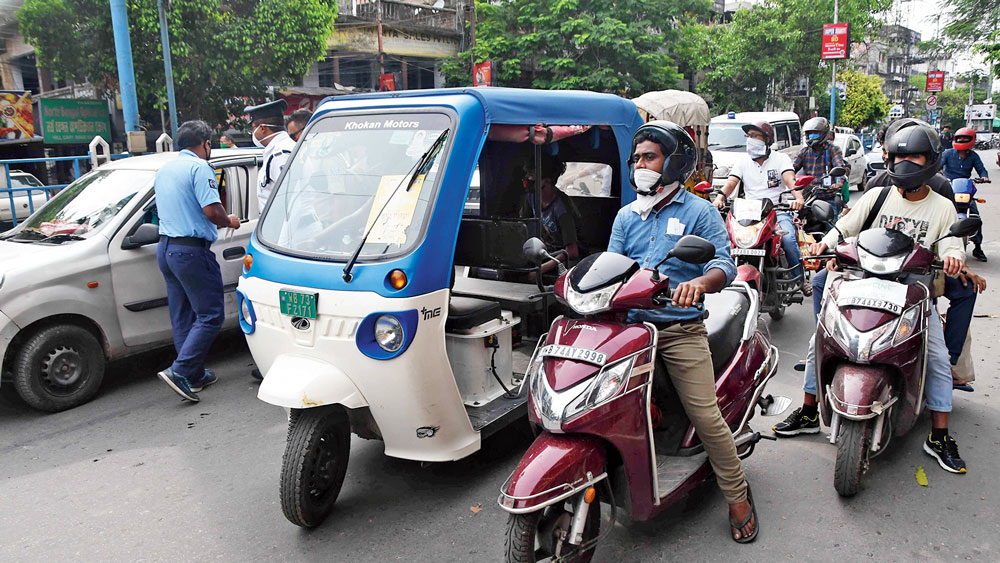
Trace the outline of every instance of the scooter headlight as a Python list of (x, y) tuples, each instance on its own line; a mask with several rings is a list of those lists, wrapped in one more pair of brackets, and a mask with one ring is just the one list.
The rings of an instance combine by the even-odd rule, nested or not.
[(899, 272), (908, 255), (904, 254), (887, 257), (878, 257), (868, 252), (859, 246), (857, 248), (859, 259), (859, 264), (862, 269), (873, 274), (889, 274)]
[(630, 375), (634, 357), (632, 357), (604, 368), (581, 395), (567, 406), (563, 414), (563, 420), (569, 420), (587, 410), (592, 409), (610, 400), (618, 395), (624, 387)]
[(374, 327), (374, 334), (376, 343), (387, 352), (393, 353), (399, 350), (403, 344), (404, 340), (404, 333), (402, 325), (398, 319), (392, 315), (382, 315), (376, 321)]
[(623, 282), (619, 282), (610, 286), (597, 290), (585, 293), (580, 293), (573, 289), (572, 284), (567, 283), (566, 288), (566, 299), (569, 306), (578, 313), (584, 315), (598, 313), (610, 309), (613, 297), (621, 286)]
[(736, 225), (734, 228), (735, 241), (738, 247), (743, 248), (753, 247), (757, 242), (761, 231), (763, 227), (763, 223), (759, 222), (748, 226), (744, 226)]

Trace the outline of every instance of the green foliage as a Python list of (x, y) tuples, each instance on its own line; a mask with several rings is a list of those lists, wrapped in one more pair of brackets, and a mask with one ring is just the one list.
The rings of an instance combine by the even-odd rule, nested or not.
[[(331, 35), (337, 11), (337, 0), (171, 0), (166, 15), (169, 32), (176, 99), (180, 121), (198, 118), (213, 124), (224, 124), (231, 114), (239, 115), (247, 100), (261, 100), (269, 83), (287, 84), (306, 73), (310, 65), (325, 52), (327, 38)], [(35, 48), (40, 63), (60, 78), (90, 81), (110, 98), (118, 88), (117, 66), (108, 0), (26, 0), (17, 15), (21, 33)], [(148, 122), (158, 122), (158, 111), (166, 95), (157, 0), (127, 0), (134, 68), (141, 115)]]
[[(830, 80), (830, 66), (820, 61), (822, 26), (833, 21), (833, 0), (765, 0), (749, 9), (735, 12), (731, 23), (711, 26), (702, 67), (706, 74), (698, 89), (700, 93), (712, 97), (712, 104), (717, 111), (760, 111), (767, 103), (788, 105), (785, 95), (801, 77), (809, 77), (815, 97), (821, 98)], [(891, 5), (891, 0), (842, 0), (839, 4), (839, 21), (851, 23), (851, 42), (863, 41), (875, 35), (882, 26), (884, 13)]]
[(945, 35), (954, 42), (956, 46), (965, 45), (966, 48), (990, 36), (996, 30), (998, 13), (1000, 15), (1000, 3), (996, 0), (941, 0), (940, 5), (947, 13), (948, 23), (943, 30)]
[(858, 130), (864, 127), (877, 125), (887, 114), (891, 106), (888, 99), (882, 91), (881, 87), (882, 81), (881, 77), (868, 75), (857, 71), (846, 71), (838, 74), (838, 81), (844, 81), (847, 89), (846, 98), (842, 105), (838, 105), (838, 122)]
[(671, 47), (678, 44), (682, 29), (700, 15), (708, 15), (708, 0), (509, 0), (499, 2), (476, 1), (478, 25), (474, 50), (461, 53), (441, 66), (448, 83), (453, 86), (470, 85), (472, 77), (471, 63), (492, 60), (499, 64), (499, 81), (501, 85), (549, 89), (580, 89), (636, 96), (644, 92), (672, 87), (680, 76), (677, 59), (691, 60), (691, 52), (673, 53)]

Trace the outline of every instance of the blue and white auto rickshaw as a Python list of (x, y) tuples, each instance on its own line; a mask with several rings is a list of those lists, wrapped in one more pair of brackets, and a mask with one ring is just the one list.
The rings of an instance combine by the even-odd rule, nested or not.
[(635, 197), (627, 182), (631, 134), (643, 123), (633, 103), (617, 96), (577, 91), (545, 91), (489, 88), (413, 91), (336, 97), (323, 102), (306, 128), (275, 188), (249, 245), (238, 289), (242, 326), (255, 362), (265, 375), (257, 397), (291, 411), (280, 485), (283, 512), (297, 526), (316, 526), (330, 512), (345, 478), (352, 434), (384, 442), (386, 455), (428, 462), (454, 461), (478, 451), (485, 437), (525, 416), (527, 398), (520, 381), (553, 307), (540, 267), (523, 256), (522, 244), (548, 226), (523, 200), (539, 196), (539, 180), (526, 181), (544, 158), (568, 165), (557, 184), (572, 202), (580, 257), (606, 249), (616, 211)]

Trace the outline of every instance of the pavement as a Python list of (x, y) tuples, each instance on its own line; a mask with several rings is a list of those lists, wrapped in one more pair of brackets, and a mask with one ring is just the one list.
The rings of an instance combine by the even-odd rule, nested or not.
[[(240, 334), (229, 334), (215, 345), (210, 363), (220, 382), (202, 392), (201, 404), (184, 403), (154, 375), (173, 359), (169, 349), (114, 363), (96, 400), (67, 412), (46, 415), (27, 408), (6, 385), (0, 392), (0, 561), (502, 561), (505, 514), (496, 504), (497, 491), (529, 443), (516, 429), (487, 439), (482, 451), (462, 461), (428, 465), (386, 457), (379, 442), (353, 438), (349, 470), (335, 512), (320, 528), (300, 530), (283, 519), (278, 496), (278, 479), (286, 432), (286, 412), (256, 399), (257, 384), (249, 377), (251, 360)], [(1000, 184), (981, 185), (988, 264), (970, 263), (990, 284), (979, 300), (972, 328), (977, 376), (975, 393), (956, 392), (950, 427), (970, 468), (965, 476), (948, 475), (920, 448), (930, 421), (925, 414), (910, 435), (894, 440), (888, 450), (873, 461), (862, 491), (852, 499), (841, 499), (832, 488), (835, 448), (821, 435), (761, 443), (744, 465), (758, 504), (762, 532), (754, 545), (738, 546), (729, 537), (724, 500), (712, 482), (695, 492), (686, 503), (648, 523), (618, 523), (597, 550), (594, 561), (1000, 561), (1000, 386), (996, 358), (1000, 346)], [(814, 328), (809, 304), (791, 307), (783, 320), (771, 323), (772, 336), (781, 354), (779, 372), (767, 391), (801, 401), (801, 374), (792, 370)], [(781, 418), (757, 416), (750, 425), (765, 432)], [(992, 176), (999, 178), (995, 151), (981, 152)], [(930, 485), (921, 487), (914, 477), (918, 467), (924, 467)]]

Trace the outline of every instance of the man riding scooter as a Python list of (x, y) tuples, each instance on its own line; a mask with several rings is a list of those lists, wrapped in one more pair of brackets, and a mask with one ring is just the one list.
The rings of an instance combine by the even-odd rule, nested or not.
[[(990, 182), (988, 174), (979, 155), (973, 149), (976, 138), (976, 132), (971, 128), (965, 127), (960, 129), (955, 133), (953, 147), (944, 151), (942, 158), (943, 175), (950, 180), (958, 178), (971, 178), (973, 167), (978, 174), (981, 181)], [(970, 238), (974, 245), (972, 255), (979, 261), (986, 262), (987, 258), (981, 247), (983, 239), (981, 228), (977, 233)], [(977, 204), (974, 199), (971, 203), (971, 212), (979, 216)]]
[(695, 307), (704, 294), (718, 292), (736, 277), (736, 268), (729, 254), (729, 240), (720, 214), (706, 201), (695, 197), (680, 187), (695, 166), (696, 144), (684, 129), (668, 121), (653, 121), (639, 128), (633, 138), (631, 184), (638, 194), (636, 202), (620, 210), (614, 222), (608, 251), (628, 256), (647, 269), (660, 263), (680, 237), (691, 233), (711, 241), (717, 249), (716, 258), (703, 266), (668, 260), (659, 269), (669, 280), (680, 282), (673, 291), (671, 306), (649, 311), (634, 310), (629, 315), (629, 322), (651, 321), (659, 330), (658, 353), (664, 362), (685, 410), (703, 444), (729, 507), (729, 517), (733, 540), (747, 544), (756, 538), (759, 527), (749, 487), (738, 456), (732, 433), (718, 407), (708, 341), (701, 310)]
[[(721, 210), (724, 206), (725, 200), (742, 181), (745, 197), (751, 199), (770, 199), (773, 203), (778, 204), (785, 189), (792, 191), (795, 199), (788, 204), (790, 208), (797, 211), (801, 209), (805, 202), (800, 190), (794, 190), (795, 180), (791, 159), (785, 154), (770, 150), (774, 139), (773, 127), (766, 120), (742, 126), (747, 138), (747, 157), (739, 159), (730, 171), (730, 175), (719, 196), (715, 198), (714, 205)], [(792, 278), (802, 276), (801, 256), (796, 234), (796, 228), (791, 213), (777, 213), (778, 224), (785, 233), (782, 237), (782, 246), (787, 256), (788, 263), (794, 268), (791, 272)], [(809, 295), (811, 287), (803, 277), (802, 288), (804, 294)]]
[[(820, 254), (837, 245), (839, 236), (852, 237), (869, 228), (893, 228), (904, 232), (917, 242), (926, 245), (946, 235), (957, 217), (953, 204), (930, 189), (927, 182), (941, 166), (941, 144), (936, 131), (924, 122), (913, 120), (889, 128), (885, 144), (888, 155), (888, 172), (893, 184), (892, 188), (866, 192), (852, 212), (838, 221), (837, 227), (811, 249), (813, 255)], [(952, 381), (948, 350), (943, 335), (942, 325), (935, 308), (929, 319), (925, 391), (926, 407), (931, 411), (932, 429), (923, 446), (924, 451), (935, 458), (944, 470), (954, 473), (966, 473), (966, 465), (959, 455), (956, 442), (948, 433), (948, 417), (952, 404)], [(806, 363), (803, 405), (782, 422), (773, 427), (775, 434), (786, 437), (819, 432), (814, 341), (810, 340)], [(964, 269), (965, 254), (960, 241), (954, 238), (943, 238), (936, 246), (936, 255), (942, 260), (944, 273), (954, 278)], [(830, 262), (828, 270), (835, 266)]]
[[(826, 176), (833, 168), (842, 167), (849, 170), (841, 150), (832, 142), (833, 136), (830, 121), (822, 117), (815, 117), (806, 121), (802, 128), (807, 144), (796, 156), (793, 162), (793, 169), (797, 174), (800, 170), (804, 174), (819, 178)], [(841, 192), (838, 198), (835, 192), (821, 191), (818, 198), (830, 202), (833, 206), (838, 217), (847, 199), (842, 187), (846, 182), (846, 176), (839, 178), (830, 178), (832, 185), (841, 186)]]

